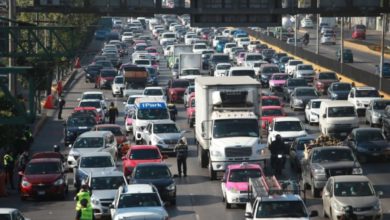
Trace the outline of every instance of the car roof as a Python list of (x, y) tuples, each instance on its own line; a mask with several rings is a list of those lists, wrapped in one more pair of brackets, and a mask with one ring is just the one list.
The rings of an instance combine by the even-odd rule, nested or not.
[(239, 164), (232, 164), (228, 165), (228, 169), (243, 169), (247, 168), (252, 169), (261, 169), (261, 166), (259, 164), (249, 163), (241, 163)]
[(118, 170), (111, 170), (109, 171), (103, 170), (101, 171), (93, 171), (90, 173), (90, 177), (111, 177), (120, 176), (124, 176), (123, 172)]
[(374, 87), (362, 86), (364, 87), (354, 87), (351, 89), (360, 90), (376, 90), (376, 88)]
[(151, 124), (176, 124), (173, 120), (167, 119), (163, 120), (159, 120), (154, 122), (151, 122)]
[(129, 148), (132, 150), (148, 149), (158, 149), (158, 147), (154, 145), (133, 145)]
[(272, 119), (276, 122), (283, 121), (299, 121), (300, 123), (300, 119), (297, 117), (281, 117), (280, 118), (276, 118)]
[(84, 99), (80, 100), (80, 102), (101, 102), (101, 100), (97, 99)]
[(262, 110), (271, 110), (269, 109), (274, 110), (281, 110), (284, 108), (280, 106), (262, 106)]
[(81, 155), (81, 158), (90, 157), (99, 157), (104, 156), (111, 157), (111, 154), (109, 152), (99, 151), (101, 152), (96, 152), (86, 153)]
[(125, 191), (122, 193), (126, 194), (141, 193), (154, 193), (154, 189), (152, 185), (148, 184), (130, 184), (125, 186)]
[(331, 177), (336, 181), (334, 182), (360, 182), (362, 181), (367, 182), (365, 181), (370, 182), (367, 176), (361, 175), (337, 175), (339, 176), (335, 176)]
[(235, 66), (237, 67), (232, 67), (231, 66), (230, 71), (241, 70), (249, 70), (253, 71), (255, 70), (251, 67), (246, 67), (238, 66), (240, 67)]
[(144, 90), (153, 89), (161, 89), (161, 90), (164, 88), (160, 87), (155, 87), (157, 86), (153, 87), (145, 87)]
[(112, 132), (110, 131), (88, 131), (83, 133), (78, 137), (82, 138), (93, 137), (102, 137), (107, 134), (112, 134)]
[(103, 95), (103, 92), (99, 91), (87, 91), (82, 93), (84, 94), (82, 95), (87, 94), (98, 94)]
[(18, 209), (12, 208), (0, 208), (0, 213), (3, 214), (9, 214), (15, 211), (18, 211)]

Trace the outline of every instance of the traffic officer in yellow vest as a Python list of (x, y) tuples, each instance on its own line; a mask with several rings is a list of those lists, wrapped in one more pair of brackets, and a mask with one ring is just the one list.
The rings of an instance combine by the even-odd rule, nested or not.
[(82, 199), (80, 202), (81, 207), (80, 208), (76, 213), (76, 220), (94, 220), (94, 217), (93, 210), (90, 204), (87, 199)]
[(81, 210), (81, 201), (85, 199), (88, 203), (90, 206), (90, 198), (91, 194), (89, 190), (88, 186), (85, 182), (81, 187), (81, 189), (77, 194), (75, 198), (76, 202), (77, 200), (76, 207), (77, 212), (80, 208)]
[(12, 154), (11, 150), (8, 150), (6, 154), (4, 155), (3, 159), (3, 163), (6, 175), (6, 182), (10, 184), (11, 188), (11, 189), (15, 189), (14, 184), (13, 178), (14, 168), (14, 164), (15, 162), (13, 156), (12, 158)]

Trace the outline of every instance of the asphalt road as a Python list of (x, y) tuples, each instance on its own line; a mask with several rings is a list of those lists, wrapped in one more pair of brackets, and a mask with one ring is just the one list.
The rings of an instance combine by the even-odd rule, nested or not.
[[(220, 219), (229, 220), (244, 219), (244, 207), (234, 207), (231, 209), (225, 209), (221, 194), (220, 181), (209, 181), (207, 169), (200, 168), (196, 156), (196, 146), (190, 145), (190, 156), (188, 160), (188, 177), (177, 179), (178, 186), (177, 193), (177, 207), (167, 206), (171, 219), (190, 220), (197, 220)], [(73, 173), (69, 173), (70, 192), (65, 201), (50, 200), (21, 202), (16, 191), (12, 191), (10, 196), (6, 198), (0, 198), (0, 207), (15, 207), (21, 210), (25, 216), (34, 220), (68, 220), (74, 218), (75, 210), (75, 202), (72, 200), (76, 192), (72, 186)], [(390, 179), (390, 167), (388, 163), (363, 164), (364, 171), (372, 181), (376, 188), (383, 191), (382, 206), (385, 214), (383, 219), (390, 219), (390, 187), (388, 182)], [(32, 148), (34, 152), (48, 150), (52, 150), (52, 145), (60, 143), (64, 152), (67, 150), (63, 145), (63, 121), (59, 121), (54, 117), (48, 119), (35, 141)], [(89, 84), (85, 83), (82, 73), (79, 73), (69, 90), (65, 91), (66, 107), (62, 116), (65, 118), (72, 112), (73, 107), (77, 105), (77, 100), (83, 91), (93, 90), (93, 84)], [(108, 102), (114, 102), (121, 113), (117, 121), (118, 124), (123, 125), (123, 98), (113, 98), (110, 90), (104, 90)], [(166, 61), (161, 59), (160, 66), (160, 81), (159, 85), (164, 86), (169, 78), (170, 73), (166, 66)], [(318, 210), (320, 214), (322, 211), (322, 201), (319, 199), (312, 199), (307, 191), (307, 205), (310, 210)], [(179, 112), (177, 123), (181, 129), (189, 130), (185, 117), (183, 105), (179, 104), (177, 105)], [(285, 179), (296, 178), (296, 174), (287, 167), (280, 178)], [(171, 165), (171, 169), (173, 173), (177, 172), (175, 158), (170, 158), (165, 161)], [(286, 112), (290, 115), (299, 116), (303, 122), (303, 112), (291, 112), (286, 104)], [(310, 133), (319, 134), (318, 126), (308, 126)], [(91, 55), (82, 60), (83, 65), (87, 64), (92, 59)], [(102, 44), (97, 42), (92, 42), (91, 47), (96, 48)], [(187, 134), (189, 139), (194, 136), (193, 132)], [(321, 216), (313, 219), (323, 219)]]

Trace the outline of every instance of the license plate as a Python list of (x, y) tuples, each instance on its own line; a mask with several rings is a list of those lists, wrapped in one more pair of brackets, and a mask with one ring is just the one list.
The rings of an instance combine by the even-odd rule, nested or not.
[(38, 191), (37, 194), (40, 195), (45, 195), (45, 191)]

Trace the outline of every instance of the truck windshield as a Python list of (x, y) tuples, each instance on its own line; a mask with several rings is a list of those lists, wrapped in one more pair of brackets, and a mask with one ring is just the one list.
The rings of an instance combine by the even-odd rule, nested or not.
[(260, 170), (256, 169), (234, 169), (236, 170), (231, 170), (229, 176), (229, 182), (248, 182), (249, 178), (257, 178), (261, 177), (261, 173)]
[(137, 118), (141, 120), (156, 120), (165, 119), (169, 119), (169, 115), (167, 109), (165, 108), (159, 108), (157, 109), (139, 109), (137, 113)]
[(192, 70), (183, 70), (181, 74), (182, 75), (186, 76), (189, 75), (187, 76), (196, 75), (201, 75), (199, 70), (194, 70), (196, 69)]
[(354, 107), (331, 107), (329, 108), (328, 109), (328, 117), (352, 117), (356, 116), (356, 115)]
[(256, 218), (298, 218), (307, 217), (307, 214), (306, 209), (302, 201), (269, 201), (265, 202), (260, 202), (258, 208), (256, 212)]
[(217, 120), (214, 122), (213, 131), (213, 137), (216, 138), (237, 137), (258, 137), (259, 135), (259, 129), (258, 125), (257, 120), (249, 119), (225, 119), (223, 120)]

